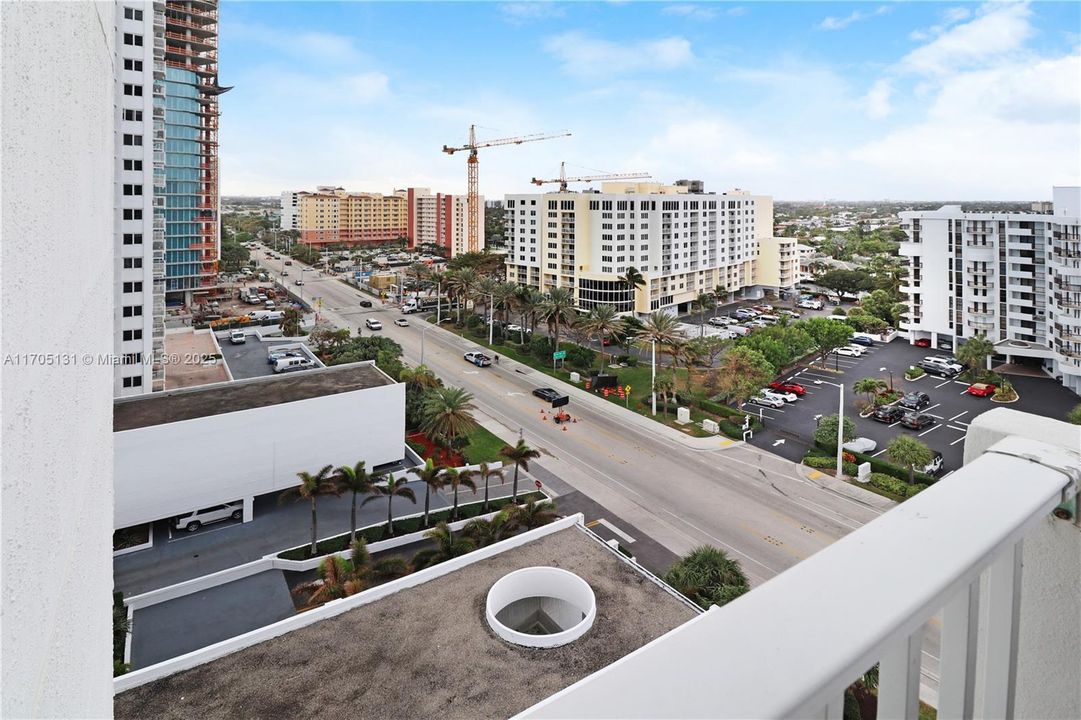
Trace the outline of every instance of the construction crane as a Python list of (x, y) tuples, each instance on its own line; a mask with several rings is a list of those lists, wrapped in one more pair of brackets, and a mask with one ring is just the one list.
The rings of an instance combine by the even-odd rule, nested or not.
[(587, 176), (574, 177), (568, 178), (565, 173), (565, 163), (561, 162), (560, 177), (553, 179), (539, 179), (535, 177), (531, 179), (532, 183), (538, 186), (551, 183), (559, 183), (560, 187), (559, 192), (566, 192), (568, 183), (573, 182), (587, 182), (601, 180), (644, 179), (652, 177), (647, 173), (616, 173)]
[(471, 125), (469, 131), (469, 141), (466, 145), (455, 147), (444, 145), (443, 152), (451, 155), (457, 152), (468, 150), (467, 167), (467, 209), (468, 213), (467, 226), (467, 250), (474, 253), (480, 249), (477, 222), (477, 208), (479, 203), (478, 178), (479, 170), (478, 149), (504, 145), (514, 145), (530, 142), (570, 136), (571, 132), (563, 131), (555, 133), (542, 133), (477, 142), (475, 131), (475, 125)]

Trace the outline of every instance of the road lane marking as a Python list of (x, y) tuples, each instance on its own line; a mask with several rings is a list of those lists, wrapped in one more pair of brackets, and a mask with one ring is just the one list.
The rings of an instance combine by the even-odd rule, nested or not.
[(934, 425), (929, 429), (923, 432), (918, 434), (919, 438), (937, 429), (942, 426), (935, 424), (937, 425)]
[(677, 520), (685, 524), (733, 552), (742, 556), (754, 563), (760, 566), (772, 575), (776, 575), (780, 572), (771, 568), (763, 563), (719, 539), (710, 533), (703, 530), (692, 523), (664, 508), (664, 512)]
[(600, 518), (589, 524), (594, 525), (599, 524), (604, 526), (627, 542), (628, 544), (635, 543), (636, 539), (624, 532), (608, 521), (606, 519)]

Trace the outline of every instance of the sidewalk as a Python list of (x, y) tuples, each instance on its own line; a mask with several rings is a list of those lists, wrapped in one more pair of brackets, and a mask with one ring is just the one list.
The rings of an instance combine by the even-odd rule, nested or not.
[(830, 491), (877, 510), (884, 512), (896, 507), (897, 503), (885, 497), (863, 489), (856, 485), (837, 479), (832, 476), (802, 464), (796, 464), (797, 471), (804, 479)]

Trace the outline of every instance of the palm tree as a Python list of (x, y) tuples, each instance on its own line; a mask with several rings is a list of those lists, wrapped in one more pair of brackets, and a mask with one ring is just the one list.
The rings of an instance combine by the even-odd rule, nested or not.
[(475, 495), (476, 491), (476, 484), (474, 478), (478, 471), (464, 469), (459, 471), (455, 468), (447, 468), (443, 470), (444, 485), (449, 485), (453, 490), (453, 505), (451, 515), (451, 521), (458, 520), (459, 488), (463, 486), (469, 488)]
[(372, 493), (362, 501), (361, 507), (381, 497), (386, 497), (388, 501), (387, 514), (387, 537), (394, 537), (394, 530), (392, 512), (393, 497), (403, 497), (416, 505), (417, 500), (413, 489), (409, 487), (405, 478), (391, 475), (386, 477), (386, 482), (379, 484), (379, 476), (372, 476), (373, 486)]
[(508, 524), (508, 512), (499, 512), (489, 520), (478, 518), (471, 520), (462, 530), (462, 534), (471, 539), (479, 547), (483, 547), (499, 541), (511, 530)]
[(317, 554), (317, 508), (316, 501), (318, 496), (331, 494), (341, 495), (337, 485), (329, 476), (334, 466), (328, 464), (317, 473), (313, 475), (305, 471), (296, 474), (301, 481), (299, 485), (288, 489), (279, 495), (279, 503), (294, 500), (306, 499), (311, 501), (311, 541), (310, 552), (313, 556)]
[(522, 528), (528, 530), (538, 528), (555, 520), (558, 516), (555, 505), (551, 500), (535, 500), (521, 505), (513, 504), (506, 510), (508, 517), (507, 524), (514, 529)]
[(466, 307), (473, 294), (478, 281), (476, 270), (466, 267), (448, 273), (446, 280), (448, 287), (452, 289), (458, 299), (458, 323), (461, 324), (461, 315), (462, 309)]
[(319, 579), (297, 585), (292, 592), (297, 595), (308, 593), (307, 602), (303, 609), (310, 609), (327, 602), (352, 595), (363, 590), (366, 584), (363, 580), (349, 572), (347, 560), (332, 555), (325, 558), (319, 565)]
[(437, 304), (437, 315), (439, 314), (438, 309), (438, 305), (442, 303), (443, 292), (447, 284), (448, 275), (446, 270), (432, 268), (428, 272), (429, 282), (436, 284)]
[(729, 294), (727, 287), (723, 284), (719, 284), (713, 289), (713, 294), (715, 301), (715, 308), (719, 305), (723, 297), (726, 302), (728, 300)]
[(489, 493), (489, 480), (493, 477), (498, 477), (502, 483), (503, 477), (503, 468), (491, 468), (487, 462), (481, 462), (476, 472), (479, 477), (483, 479), (484, 483), (484, 491), (483, 512), (488, 513)]
[(407, 275), (411, 275), (414, 279), (414, 291), (417, 297), (419, 297), (422, 279), (429, 273), (429, 267), (423, 263), (417, 262), (410, 265), (407, 269)]
[(896, 464), (909, 469), (909, 483), (913, 484), (915, 480), (914, 475), (916, 467), (925, 467), (932, 461), (933, 457), (932, 451), (921, 441), (913, 437), (905, 435), (900, 435), (891, 440), (887, 446), (886, 453), (890, 460)]
[(522, 330), (520, 334), (520, 342), (524, 344), (524, 335), (526, 328), (532, 333), (535, 329), (536, 318), (538, 310), (544, 298), (536, 289), (528, 286), (520, 286), (516, 292), (515, 305), (519, 311)]
[(886, 383), (880, 379), (876, 378), (863, 378), (855, 382), (853, 388), (856, 393), (861, 393), (867, 395), (869, 403), (873, 403), (875, 397), (881, 389), (886, 388)]
[(958, 347), (956, 352), (958, 360), (967, 365), (974, 371), (985, 371), (987, 358), (994, 354), (994, 344), (982, 334), (968, 339)]
[(503, 282), (498, 284), (494, 290), (493, 296), (495, 308), (501, 311), (501, 318), (505, 326), (509, 321), (509, 313), (515, 306), (519, 287), (516, 283)]
[(477, 548), (471, 539), (457, 535), (451, 530), (446, 522), (440, 522), (433, 528), (424, 533), (425, 537), (435, 541), (436, 548), (419, 551), (414, 557), (412, 564), (419, 570), (465, 554)]
[(431, 390), (426, 397), (421, 412), (422, 419), (421, 428), (431, 439), (449, 448), (475, 428), (477, 423), (471, 412), (476, 407), (472, 404), (473, 396), (462, 388), (452, 387), (443, 387)]
[[(494, 311), (492, 307), (496, 291), (499, 287), (500, 283), (489, 275), (479, 278), (476, 284), (475, 291), (478, 297), (478, 302), (486, 309), (485, 318)], [(490, 319), (494, 322), (494, 316)]]
[(704, 292), (700, 292), (696, 299), (692, 303), (699, 311), (700, 337), (704, 336), (704, 311), (714, 300), (712, 293)]
[(674, 365), (682, 364), (685, 370), (685, 389), (690, 394), (692, 381), (691, 368), (701, 363), (702, 357), (699, 351), (699, 345), (693, 342), (688, 342), (684, 341), (677, 344), (671, 347)]
[(347, 491), (352, 492), (351, 517), (351, 526), (350, 541), (356, 541), (356, 522), (357, 494), (369, 494), (373, 488), (372, 478), (365, 468), (365, 461), (359, 461), (352, 467), (346, 465), (340, 466), (337, 470), (336, 482), (341, 493)]
[(655, 343), (663, 366), (663, 354), (665, 347), (672, 347), (683, 338), (679, 330), (677, 317), (658, 311), (650, 314), (647, 318), (636, 340), (644, 347), (648, 347)]
[(668, 406), (668, 400), (669, 394), (674, 393), (676, 387), (673, 378), (669, 375), (665, 374), (657, 377), (654, 385), (656, 392), (662, 397), (662, 407), (665, 415), (667, 418)]
[(632, 308), (637, 307), (636, 299), (637, 289), (646, 285), (646, 280), (636, 267), (631, 266), (626, 269), (625, 274), (619, 278), (627, 287), (630, 290), (632, 298)]
[(559, 349), (561, 325), (572, 323), (578, 316), (574, 306), (574, 294), (565, 288), (556, 287), (551, 289), (539, 308), (541, 316), (553, 330), (554, 351)]
[(423, 523), (426, 528), (429, 524), (430, 498), (431, 491), (441, 489), (445, 483), (442, 466), (434, 464), (430, 457), (423, 466), (410, 468), (408, 472), (414, 475), (425, 484), (424, 510)]
[(406, 366), (399, 373), (399, 380), (402, 382), (423, 390), (439, 387), (441, 382), (436, 375), (425, 364), (420, 364), (414, 368)]
[(587, 332), (598, 337), (601, 343), (602, 368), (604, 365), (604, 340), (616, 334), (622, 325), (613, 306), (603, 304), (594, 306), (583, 320), (583, 325)]
[(738, 561), (729, 557), (724, 551), (711, 546), (700, 546), (673, 565), (665, 576), (664, 581), (704, 609), (708, 609), (712, 605), (721, 606), (750, 590), (749, 583)]
[(519, 467), (524, 468), (528, 473), (529, 467), (529, 461), (540, 457), (540, 453), (526, 445), (523, 439), (519, 438), (515, 446), (505, 446), (499, 451), (501, 455), (514, 463), (514, 472), (512, 492), (512, 502), (517, 503), (518, 493)]

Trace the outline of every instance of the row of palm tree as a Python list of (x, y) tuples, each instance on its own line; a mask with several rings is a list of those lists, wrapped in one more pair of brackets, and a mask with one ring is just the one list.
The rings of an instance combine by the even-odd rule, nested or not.
[[(356, 542), (358, 496), (364, 496), (358, 506), (362, 508), (370, 502), (387, 498), (387, 535), (394, 536), (392, 507), (395, 496), (417, 504), (416, 494), (404, 476), (368, 472), (363, 460), (353, 465), (344, 465), (334, 469), (332, 465), (326, 465), (314, 474), (305, 471), (296, 474), (301, 483), (281, 493), (279, 502), (306, 500), (311, 503), (311, 555), (317, 555), (317, 498), (328, 495), (340, 496), (346, 492), (351, 493), (350, 542)], [(408, 469), (408, 473), (414, 476), (425, 485), (423, 525), (429, 527), (431, 493), (448, 486), (453, 489), (453, 503), (450, 520), (459, 519), (459, 492), (463, 487), (477, 494), (477, 480), (483, 481), (484, 493), (482, 512), (488, 513), (490, 484), (493, 477), (503, 481), (503, 470), (481, 462), (477, 469), (460, 469), (441, 466), (428, 459), (424, 465)], [(529, 461), (538, 458), (540, 454), (519, 438), (515, 446), (506, 445), (499, 453), (514, 465), (512, 504), (518, 504), (519, 469), (529, 470)]]
[(393, 555), (373, 562), (365, 538), (356, 538), (351, 542), (349, 559), (333, 556), (325, 558), (320, 565), (318, 579), (297, 585), (292, 592), (298, 595), (306, 595), (305, 611), (329, 601), (350, 596), (381, 582), (395, 579), (454, 558), (504, 539), (517, 532), (538, 528), (555, 520), (557, 516), (555, 504), (548, 500), (537, 500), (520, 505), (512, 504), (490, 519), (478, 518), (471, 521), (458, 533), (452, 530), (447, 522), (441, 522), (423, 535), (434, 542), (433, 547), (418, 551), (409, 562), (400, 556)]

